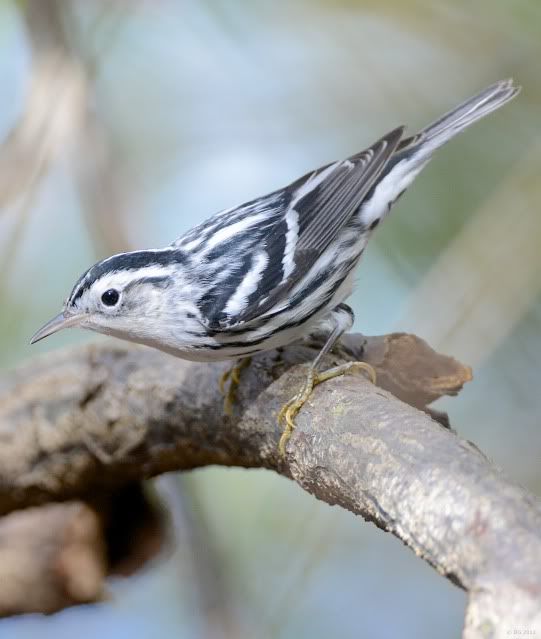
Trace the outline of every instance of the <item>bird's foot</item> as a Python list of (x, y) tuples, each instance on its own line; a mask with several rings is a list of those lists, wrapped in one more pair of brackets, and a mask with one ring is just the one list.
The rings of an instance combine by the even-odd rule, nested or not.
[(367, 373), (370, 380), (374, 385), (376, 382), (376, 373), (373, 367), (369, 364), (364, 362), (355, 361), (339, 365), (322, 372), (318, 372), (311, 366), (309, 370), (304, 385), (298, 393), (282, 407), (278, 415), (278, 421), (279, 425), (283, 426), (283, 432), (280, 438), (278, 446), (280, 455), (284, 457), (286, 446), (289, 440), (295, 427), (295, 418), (304, 404), (309, 398), (315, 386), (330, 379), (359, 371)]
[[(224, 413), (227, 415), (232, 415), (233, 411), (233, 406), (236, 400), (236, 394), (237, 388), (240, 383), (240, 379), (241, 373), (244, 368), (248, 367), (251, 361), (251, 357), (246, 357), (239, 360), (222, 374), (219, 380), (219, 385), (220, 391), (224, 397)], [(229, 379), (229, 384), (226, 390), (226, 384)]]

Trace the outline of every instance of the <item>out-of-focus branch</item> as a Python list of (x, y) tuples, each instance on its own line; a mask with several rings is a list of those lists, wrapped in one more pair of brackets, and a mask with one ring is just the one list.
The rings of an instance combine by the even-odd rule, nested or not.
[(170, 534), (167, 529), (168, 518), (149, 501), (137, 482), (123, 486), (102, 490), (94, 496), (79, 500), (48, 504), (13, 512), (0, 519), (0, 617), (31, 612), (53, 613), (69, 606), (100, 601), (108, 596), (104, 578), (108, 575), (131, 575), (164, 548)]
[[(65, 111), (59, 119), (65, 127), (70, 118), (76, 121), (69, 129), (71, 145), (66, 144), (66, 140), (56, 140), (57, 149), (64, 153), (71, 152), (74, 175), (79, 191), (86, 222), (100, 254), (129, 249), (129, 241), (121, 222), (122, 212), (128, 209), (128, 189), (124, 187), (121, 165), (115, 155), (111, 135), (98, 115), (95, 91), (96, 74), (99, 61), (89, 56), (77, 33), (77, 24), (72, 15), (73, 7), (59, 0), (41, 0), (28, 3), (25, 16), (34, 59), (34, 78), (38, 75), (41, 60), (55, 60), (59, 66), (52, 77), (50, 73), (43, 75), (51, 86), (47, 87), (49, 97), (57, 101), (58, 92), (54, 92), (54, 83), (61, 83), (63, 91), (59, 93)], [(78, 86), (84, 89), (78, 102), (66, 100), (65, 93), (72, 91)], [(34, 119), (36, 106), (34, 100), (28, 100), (28, 113)], [(48, 104), (49, 111), (54, 112), (53, 104)], [(38, 142), (47, 136), (42, 135), (38, 136)], [(74, 83), (74, 74), (79, 82)]]
[[(354, 376), (322, 383), (300, 414), (285, 460), (277, 454), (276, 412), (302, 380), (303, 369), (293, 365), (312, 355), (302, 346), (293, 346), (281, 353), (263, 354), (244, 372), (236, 416), (224, 418), (217, 383), (224, 366), (186, 363), (149, 350), (134, 348), (85, 347), (38, 360), (0, 381), (0, 510), (5, 513), (28, 505), (108, 491), (114, 486), (164, 472), (214, 464), (269, 468), (295, 480), (304, 489), (330, 504), (337, 504), (392, 532), (436, 569), (470, 592), (465, 637), (503, 636), (505, 628), (534, 627), (539, 620), (541, 536), (541, 508), (539, 500), (508, 480), (473, 446), (385, 390)], [(439, 355), (414, 336), (396, 334), (367, 340), (363, 358), (377, 368), (380, 384), (419, 408), (440, 395), (457, 392), (471, 372), (453, 359)], [(349, 345), (358, 357), (363, 340), (356, 337)]]
[(83, 123), (85, 108), (88, 98), (88, 88), (86, 74), (81, 64), (72, 56), (67, 43), (62, 36), (62, 23), (54, 0), (44, 0), (40, 2), (28, 2), (24, 13), (32, 54), (32, 63), (29, 86), (22, 114), (0, 147), (0, 210), (13, 202), (22, 195), (32, 189), (49, 168), (52, 162), (62, 156), (74, 141)]
[(0, 520), (0, 580), (2, 584), (2, 593), (0, 597), (0, 616), (37, 611), (49, 613), (74, 604), (100, 600), (105, 574), (105, 546), (98, 515), (81, 501), (63, 504), (54, 504), (13, 513)]
[[(468, 359), (475, 367), (480, 366), (499, 346), (535, 303), (541, 290), (541, 254), (539, 250), (539, 238), (541, 234), (541, 217), (538, 212), (538, 203), (541, 199), (541, 183), (538, 178), (541, 167), (541, 139), (535, 139), (528, 152), (500, 182), (497, 189), (470, 218), (458, 234), (440, 255), (409, 297), (397, 322), (400, 326), (414, 326), (434, 344), (459, 356), (467, 353)], [(503, 245), (513, 260), (502, 260), (501, 251)], [(487, 323), (487, 309), (490, 309), (490, 322)], [(429, 314), (420, 309), (433, 308)]]
[(73, 20), (71, 4), (55, 0), (33, 0), (24, 4), (23, 11), (31, 54), (31, 66), (28, 89), (22, 113), (0, 147), (0, 214), (14, 207), (15, 218), (11, 232), (3, 244), (0, 260), (2, 281), (8, 281), (11, 270), (16, 261), (16, 253), (43, 179), (57, 162), (69, 160), (79, 189), (86, 221), (90, 229), (99, 254), (129, 249), (129, 240), (122, 224), (122, 212), (130, 208), (127, 193), (111, 139), (96, 110), (95, 85), (96, 60), (87, 60), (78, 39), (70, 35)]

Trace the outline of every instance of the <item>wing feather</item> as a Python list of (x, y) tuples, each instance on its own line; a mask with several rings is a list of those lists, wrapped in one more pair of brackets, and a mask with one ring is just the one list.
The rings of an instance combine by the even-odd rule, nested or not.
[[(235, 307), (238, 311), (232, 314), (227, 312), (227, 303), (231, 297), (225, 296), (223, 287), (213, 300), (206, 297), (204, 312), (207, 326), (214, 331), (231, 330), (258, 318), (284, 299), (293, 286), (308, 272), (318, 258), (331, 244), (358, 209), (397, 147), (402, 136), (403, 126), (390, 132), (367, 149), (345, 160), (325, 166), (302, 177), (285, 188), (268, 196), (227, 212), (238, 224), (256, 211), (262, 212), (261, 202), (268, 202), (268, 209), (263, 212), (269, 217), (265, 225), (253, 225), (249, 230), (252, 241), (257, 240), (257, 250), (250, 256), (243, 256), (244, 275), (251, 276), (247, 274), (261, 256), (261, 251), (266, 252), (266, 266), (259, 274), (258, 287), (249, 286), (241, 279), (237, 280), (237, 287), (229, 294), (233, 297), (243, 286), (250, 293), (241, 301), (237, 293)], [(212, 228), (212, 218), (203, 229)]]
[[(287, 296), (288, 291), (308, 272), (318, 258), (330, 245), (358, 209), (363, 200), (396, 148), (402, 136), (403, 126), (389, 133), (369, 148), (345, 161), (334, 163), (305, 176), (285, 189), (289, 195), (287, 208), (280, 217), (277, 226), (282, 223), (289, 210), (294, 210), (298, 216), (299, 224), (298, 237), (293, 256), (294, 267), (286, 278), (282, 278), (283, 270), (276, 267), (283, 250), (282, 233), (271, 232), (267, 240), (267, 250), (270, 256), (267, 274), (263, 274), (259, 287), (242, 312), (219, 323), (222, 330), (245, 324), (265, 313)], [(278, 250), (273, 250), (276, 245), (280, 246)]]

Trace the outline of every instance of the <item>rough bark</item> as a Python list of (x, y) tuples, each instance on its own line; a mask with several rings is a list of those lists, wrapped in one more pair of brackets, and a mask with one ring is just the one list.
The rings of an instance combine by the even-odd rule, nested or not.
[[(409, 335), (395, 334), (366, 340), (363, 356), (378, 372), (378, 387), (357, 376), (332, 380), (318, 387), (301, 412), (285, 458), (278, 456), (276, 413), (301, 381), (304, 368), (296, 365), (314, 354), (304, 345), (260, 356), (243, 373), (235, 416), (224, 417), (217, 382), (226, 365), (190, 364), (147, 349), (112, 346), (78, 348), (36, 360), (0, 381), (0, 514), (51, 501), (74, 499), (92, 500), (155, 474), (213, 464), (268, 468), (289, 477), (318, 498), (350, 510), (402, 539), (413, 551), (470, 594), (464, 637), (504, 637), (517, 630), (537, 629), (541, 621), (541, 501), (505, 477), (474, 445), (461, 439), (425, 412), (427, 404), (445, 394), (455, 394), (472, 375), (468, 368), (431, 350), (423, 341)], [(352, 336), (347, 344), (354, 356), (359, 356), (364, 339)]]

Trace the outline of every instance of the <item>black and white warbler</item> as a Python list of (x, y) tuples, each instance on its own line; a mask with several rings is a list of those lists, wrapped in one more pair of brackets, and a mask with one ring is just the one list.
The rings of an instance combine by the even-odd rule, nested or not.
[(353, 312), (344, 302), (353, 290), (355, 268), (373, 231), (396, 201), (431, 158), (434, 151), (470, 125), (511, 100), (519, 90), (510, 79), (488, 87), (412, 137), (403, 139), (403, 126), (393, 130), (364, 151), (306, 174), (286, 187), (232, 209), (220, 212), (185, 234), (168, 247), (117, 254), (95, 264), (80, 277), (65, 304), (63, 312), (42, 327), (32, 338), (33, 343), (64, 328), (78, 326), (157, 348), (182, 358), (199, 361), (245, 358), (259, 352), (289, 344), (316, 331), (328, 331), (328, 340), (310, 367), (306, 383), (299, 393), (284, 407), (281, 416), (287, 427), (280, 444), (282, 452), (293, 426), (294, 418), (316, 383), (347, 371), (353, 366), (368, 369), (367, 364), (355, 363), (320, 373), (316, 371), (323, 356), (353, 323)]

